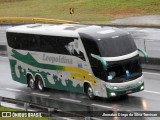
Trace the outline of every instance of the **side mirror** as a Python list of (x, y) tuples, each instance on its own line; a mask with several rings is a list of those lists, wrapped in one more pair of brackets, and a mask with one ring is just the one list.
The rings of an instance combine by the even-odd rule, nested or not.
[(142, 53), (144, 56), (145, 62), (148, 62), (148, 55), (144, 50), (140, 49), (137, 50)]
[(100, 55), (95, 55), (91, 53), (91, 56), (96, 59), (100, 61), (101, 61), (102, 64), (104, 69), (107, 70), (108, 64), (106, 63), (108, 62), (103, 59), (105, 58), (98, 56)]

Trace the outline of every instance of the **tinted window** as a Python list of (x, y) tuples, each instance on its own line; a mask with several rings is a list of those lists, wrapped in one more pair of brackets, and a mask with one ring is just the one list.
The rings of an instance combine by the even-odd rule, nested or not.
[(93, 38), (89, 38), (91, 37), (85, 35), (85, 34), (80, 33), (81, 38), (85, 49), (90, 63), (91, 65), (92, 70), (95, 76), (103, 80), (106, 78), (106, 74), (100, 61), (91, 56), (91, 54), (98, 55), (100, 55), (100, 53), (97, 45), (95, 41), (91, 40)]
[(98, 48), (98, 47), (95, 42), (92, 41), (86, 38), (81, 38), (85, 49), (88, 57), (91, 65), (95, 67), (97, 67), (97, 61), (98, 63), (97, 59), (93, 58), (91, 55), (91, 54), (100, 55)]
[(74, 38), (64, 37), (55, 36), (51, 36), (39, 35), (38, 42), (39, 40), (39, 49), (35, 51), (38, 51), (45, 52), (54, 53), (63, 54), (70, 55), (69, 51), (65, 48), (65, 44), (66, 45), (71, 42), (74, 41)]
[[(63, 54), (67, 55), (71, 55), (70, 53), (66, 48), (65, 46), (69, 44), (69, 43), (74, 41), (74, 39), (78, 39), (77, 38), (54, 36), (39, 35), (31, 34), (15, 33), (9, 33), (8, 31), (7, 35), (7, 39), (8, 43), (9, 46), (15, 49), (27, 50), (31, 51), (35, 51), (51, 53)], [(78, 55), (76, 51), (72, 55), (81, 58), (83, 60), (85, 60), (84, 55), (82, 52), (79, 54)]]
[(15, 49), (23, 49), (21, 50), (25, 49), (24, 50), (30, 49), (28, 50), (33, 50), (37, 48), (37, 44), (36, 35), (28, 35), (13, 33), (15, 34), (9, 33), (7, 33), (7, 38), (9, 46)]
[(104, 57), (113, 57), (125, 55), (133, 52), (137, 50), (136, 46), (132, 37), (130, 36), (132, 35), (123, 35), (125, 36), (114, 37), (116, 38), (111, 38), (103, 39), (99, 41), (97, 41), (98, 47), (99, 45), (100, 52), (103, 58)]

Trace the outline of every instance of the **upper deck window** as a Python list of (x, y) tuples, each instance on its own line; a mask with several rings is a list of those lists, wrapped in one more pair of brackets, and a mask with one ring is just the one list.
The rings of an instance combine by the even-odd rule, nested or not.
[(104, 57), (113, 57), (125, 55), (133, 52), (137, 50), (137, 48), (132, 37), (130, 37), (132, 36), (128, 34), (128, 35), (112, 37), (113, 38), (102, 39), (98, 41), (97, 42), (100, 52), (101, 56)]
[(40, 52), (52, 53), (59, 54), (70, 55), (78, 57), (83, 60), (85, 60), (84, 54), (81, 52), (78, 54), (75, 50), (74, 54), (70, 54), (70, 53), (66, 48), (65, 46), (72, 42), (76, 39), (78, 39), (79, 38), (68, 37), (60, 36), (56, 36), (38, 35), (34, 34), (16, 33), (12, 33), (8, 32), (7, 34), (7, 38), (8, 44), (9, 46), (15, 49), (24, 50)]

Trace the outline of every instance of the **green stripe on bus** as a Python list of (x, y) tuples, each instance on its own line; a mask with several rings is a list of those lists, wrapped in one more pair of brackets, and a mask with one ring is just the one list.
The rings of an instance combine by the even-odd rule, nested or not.
[(14, 54), (10, 55), (20, 61), (32, 66), (44, 69), (57, 70), (64, 70), (64, 66), (53, 65), (40, 63), (35, 60), (29, 52), (27, 55), (25, 55), (21, 54), (15, 50), (13, 49), (12, 48), (12, 53)]

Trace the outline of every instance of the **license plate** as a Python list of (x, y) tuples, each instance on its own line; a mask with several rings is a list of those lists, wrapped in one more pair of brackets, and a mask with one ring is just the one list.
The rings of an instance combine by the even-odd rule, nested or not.
[(125, 92), (128, 94), (133, 92), (131, 91), (133, 90), (129, 90)]

